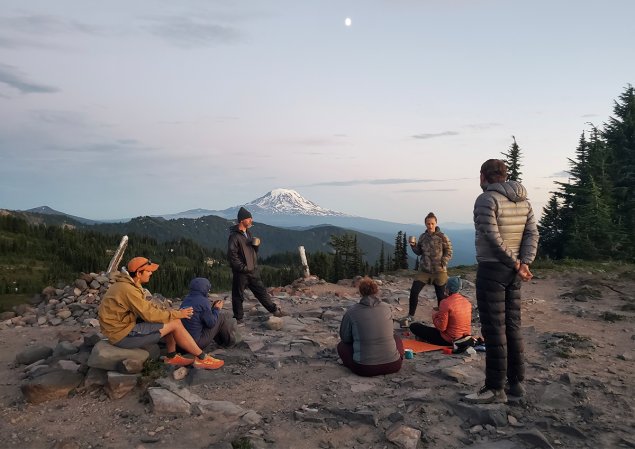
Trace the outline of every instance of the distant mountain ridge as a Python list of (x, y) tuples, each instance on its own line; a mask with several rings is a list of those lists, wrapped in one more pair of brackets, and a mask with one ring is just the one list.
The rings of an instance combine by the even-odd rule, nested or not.
[[(209, 215), (215, 215), (224, 218), (231, 219), (235, 219), (240, 208), (245, 206), (254, 216), (256, 221), (261, 221), (257, 217), (270, 216), (282, 217), (284, 222), (289, 216), (294, 217), (311, 217), (320, 218), (317, 220), (311, 219), (309, 224), (325, 224), (324, 217), (353, 217), (350, 215), (324, 208), (305, 198), (296, 191), (289, 189), (278, 188), (273, 190), (251, 202), (221, 210), (194, 209), (174, 214), (159, 215), (166, 219), (191, 218), (198, 218)], [(275, 223), (276, 226), (282, 223)]]
[(97, 221), (88, 219), (67, 214), (53, 209), (47, 206), (38, 207), (22, 211), (21, 212), (33, 213), (37, 214), (46, 215), (51, 215), (55, 216), (56, 215), (68, 217), (80, 223), (86, 224), (90, 225), (100, 223)]
[[(167, 220), (195, 220), (213, 215), (234, 223), (240, 207), (246, 207), (252, 214), (257, 225), (263, 224), (295, 231), (309, 231), (317, 227), (331, 227), (351, 230), (381, 239), (389, 245), (394, 246), (396, 234), (401, 231), (409, 235), (418, 236), (426, 230), (422, 220), (422, 224), (405, 224), (354, 216), (324, 208), (305, 198), (295, 190), (279, 188), (273, 190), (251, 202), (221, 210), (212, 210), (199, 208), (177, 213), (144, 218), (159, 218)], [(474, 230), (472, 225), (453, 224), (440, 222), (439, 227), (452, 241), (454, 253), (450, 266), (475, 264)], [(98, 222), (58, 212), (45, 207), (36, 209), (48, 209), (48, 214), (53, 212), (84, 224), (125, 224), (136, 220), (136, 225), (140, 226), (138, 219), (126, 220), (113, 220)], [(36, 212), (42, 214), (47, 212)]]
[(294, 190), (286, 189), (274, 189), (263, 196), (245, 205), (247, 207), (257, 208), (262, 211), (273, 214), (288, 215), (293, 215), (318, 216), (322, 217), (331, 216), (351, 216), (346, 214), (327, 209), (320, 206), (305, 198)]

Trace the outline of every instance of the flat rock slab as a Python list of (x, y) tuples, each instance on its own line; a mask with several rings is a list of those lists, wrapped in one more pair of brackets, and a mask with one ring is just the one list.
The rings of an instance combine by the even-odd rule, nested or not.
[(400, 423), (394, 423), (386, 432), (386, 438), (399, 447), (405, 449), (416, 449), (420, 438), (421, 438), (421, 431), (404, 425)]
[(41, 345), (37, 345), (26, 349), (16, 355), (16, 363), (18, 364), (29, 365), (36, 362), (47, 358), (53, 354), (53, 349), (49, 347)]
[(66, 398), (68, 393), (80, 385), (84, 377), (82, 374), (60, 369), (58, 370), (50, 371), (41, 375), (28, 380), (21, 386), (22, 393), (27, 401), (34, 404), (40, 403), (55, 399)]
[(536, 404), (536, 407), (545, 410), (568, 410), (573, 408), (576, 404), (569, 387), (561, 383), (553, 383), (546, 386), (545, 387), (541, 394), (539, 392), (539, 399)]
[(472, 426), (477, 425), (484, 425), (488, 424), (500, 427), (506, 426), (508, 422), (508, 407), (504, 404), (496, 404), (474, 405), (461, 402), (448, 401), (446, 403), (450, 408), (454, 410), (456, 414)]
[(168, 414), (191, 415), (191, 407), (190, 403), (174, 393), (164, 388), (156, 387), (151, 387), (147, 390), (152, 404), (154, 413), (161, 414)]
[(440, 374), (446, 378), (456, 381), (458, 383), (473, 386), (480, 386), (484, 384), (485, 376), (483, 370), (471, 365), (455, 365), (440, 370)]

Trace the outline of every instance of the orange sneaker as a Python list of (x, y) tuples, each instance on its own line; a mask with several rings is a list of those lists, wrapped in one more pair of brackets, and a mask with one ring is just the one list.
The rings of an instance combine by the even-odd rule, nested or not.
[(194, 363), (194, 358), (189, 354), (185, 356), (178, 353), (173, 357), (164, 357), (163, 361), (166, 364), (178, 366), (186, 366), (190, 365)]
[(221, 368), (224, 364), (224, 361), (215, 358), (208, 354), (206, 354), (204, 359), (200, 359), (199, 357), (196, 357), (193, 364), (193, 367), (199, 369), (205, 369), (212, 370)]

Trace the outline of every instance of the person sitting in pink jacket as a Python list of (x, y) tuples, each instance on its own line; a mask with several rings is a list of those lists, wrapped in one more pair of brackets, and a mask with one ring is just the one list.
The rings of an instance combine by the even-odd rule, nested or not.
[(449, 277), (446, 286), (446, 292), (448, 296), (440, 301), (439, 308), (435, 307), (432, 314), (432, 320), (434, 327), (418, 322), (412, 323), (409, 328), (412, 333), (421, 340), (433, 344), (443, 346), (453, 346), (453, 342), (465, 336), (471, 335), (472, 305), (466, 298), (459, 293), (462, 287), (462, 282), (459, 276)]

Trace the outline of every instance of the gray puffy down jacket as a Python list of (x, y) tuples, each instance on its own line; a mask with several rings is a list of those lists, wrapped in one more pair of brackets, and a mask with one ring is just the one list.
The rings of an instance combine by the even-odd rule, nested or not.
[(474, 213), (476, 256), (478, 262), (499, 262), (513, 268), (517, 259), (523, 263), (528, 264), (532, 263), (536, 255), (539, 236), (533, 211), (531, 205), (527, 199), (527, 191), (519, 182), (513, 181), (508, 182), (488, 184), (482, 194), (477, 197), (474, 208)]

